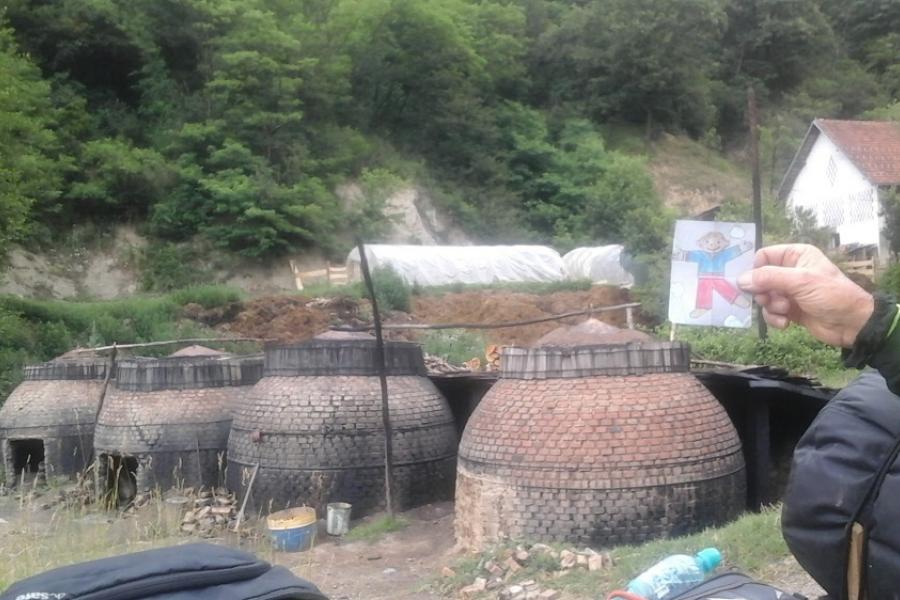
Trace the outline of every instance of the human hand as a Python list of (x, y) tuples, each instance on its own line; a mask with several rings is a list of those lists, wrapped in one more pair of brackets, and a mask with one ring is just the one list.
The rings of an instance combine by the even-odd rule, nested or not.
[(814, 337), (828, 344), (848, 348), (852, 346), (859, 332), (868, 320), (874, 309), (874, 300), (872, 296), (849, 279), (814, 246), (802, 244), (783, 244), (760, 249), (755, 257), (753, 270), (744, 273), (736, 280), (740, 288), (754, 294), (754, 298), (763, 308), (763, 315), (767, 323), (781, 330), (793, 322), (805, 326)]

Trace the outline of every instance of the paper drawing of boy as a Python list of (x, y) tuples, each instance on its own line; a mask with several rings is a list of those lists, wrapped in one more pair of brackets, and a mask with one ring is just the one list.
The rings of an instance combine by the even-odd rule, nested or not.
[(752, 249), (752, 243), (744, 242), (730, 246), (728, 238), (722, 232), (712, 231), (699, 238), (696, 243), (701, 250), (685, 251), (675, 251), (673, 258), (677, 260), (698, 263), (698, 280), (695, 307), (689, 316), (694, 319), (701, 317), (712, 309), (714, 291), (731, 304), (743, 308), (750, 307), (750, 300), (725, 278), (725, 267), (728, 262)]

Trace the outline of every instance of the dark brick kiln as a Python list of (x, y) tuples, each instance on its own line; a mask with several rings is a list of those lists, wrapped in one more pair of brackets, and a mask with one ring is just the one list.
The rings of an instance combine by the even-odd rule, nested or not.
[(95, 449), (100, 461), (100, 473), (109, 486), (122, 484), (124, 473), (138, 491), (182, 485), (211, 487), (223, 483), (227, 442), (233, 408), (246, 400), (247, 392), (262, 376), (262, 357), (190, 357), (153, 359), (138, 358), (118, 362), (115, 386), (110, 385), (97, 422), (95, 436)]
[[(272, 345), (265, 350), (265, 376), (252, 390), (249, 400), (237, 408), (229, 440), (228, 488), (244, 495), (256, 465), (260, 465), (251, 489), (250, 504), (257, 510), (279, 509), (287, 506), (310, 505), (322, 514), (326, 502), (352, 502), (354, 515), (362, 515), (384, 506), (384, 433), (381, 408), (381, 391), (375, 363), (375, 345), (373, 340), (348, 339), (344, 340), (317, 340), (295, 345)], [(452, 497), (457, 445), (454, 421), (448, 404), (426, 376), (421, 348), (415, 344), (388, 342), (385, 347), (390, 411), (393, 434), (394, 494), (396, 506), (407, 507)]]
[(96, 359), (80, 360), (66, 359), (25, 367), (24, 381), (14, 389), (0, 409), (0, 437), (7, 482), (12, 484), (20, 478), (23, 471), (27, 474), (36, 474), (42, 466), (48, 475), (72, 475), (83, 470), (91, 460), (94, 432), (94, 423), (108, 363)]
[(505, 538), (608, 545), (640, 542), (661, 536), (682, 534), (735, 517), (744, 507), (746, 486), (741, 442), (724, 409), (689, 372), (689, 347), (682, 343), (643, 342), (617, 345), (504, 349), (500, 379), (483, 399), (466, 426), (460, 445), (456, 494), (456, 533), (459, 543), (471, 547)]

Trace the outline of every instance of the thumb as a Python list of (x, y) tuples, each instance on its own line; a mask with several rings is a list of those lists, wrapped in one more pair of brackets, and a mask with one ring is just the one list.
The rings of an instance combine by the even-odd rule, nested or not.
[(808, 282), (805, 271), (800, 269), (767, 265), (746, 272), (739, 276), (737, 280), (738, 286), (745, 291), (756, 294), (770, 292), (776, 292), (784, 296), (790, 297), (799, 292)]

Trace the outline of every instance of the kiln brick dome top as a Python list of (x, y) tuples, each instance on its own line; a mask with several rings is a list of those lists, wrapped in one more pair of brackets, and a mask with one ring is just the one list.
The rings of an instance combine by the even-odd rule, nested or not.
[(530, 348), (508, 347), (503, 349), (501, 359), (501, 377), (512, 379), (547, 379), (634, 375), (658, 373), (673, 373), (688, 372), (690, 364), (690, 349), (688, 344), (681, 342), (640, 342), (627, 344), (566, 347), (546, 347)]
[(638, 342), (653, 341), (653, 337), (646, 333), (633, 329), (622, 329), (595, 319), (591, 318), (573, 326), (563, 326), (551, 331), (538, 340), (533, 346), (537, 347), (556, 346), (568, 347), (594, 345), (608, 345)]
[(263, 369), (263, 356), (245, 356), (243, 357), (179, 357), (157, 358), (135, 358), (122, 360), (118, 363), (116, 387), (124, 391), (147, 392), (163, 390), (179, 390), (242, 386), (251, 386), (261, 378)]
[(104, 360), (94, 358), (81, 360), (75, 359), (59, 359), (35, 365), (28, 365), (24, 367), (24, 380), (31, 381), (63, 380), (67, 381), (84, 380), (105, 380), (109, 363)]
[[(297, 344), (272, 344), (265, 348), (265, 376), (320, 376), (343, 375), (376, 376), (378, 372), (376, 357), (376, 342), (372, 339), (320, 339)], [(387, 376), (427, 376), (421, 347), (413, 342), (384, 342), (384, 359)]]

